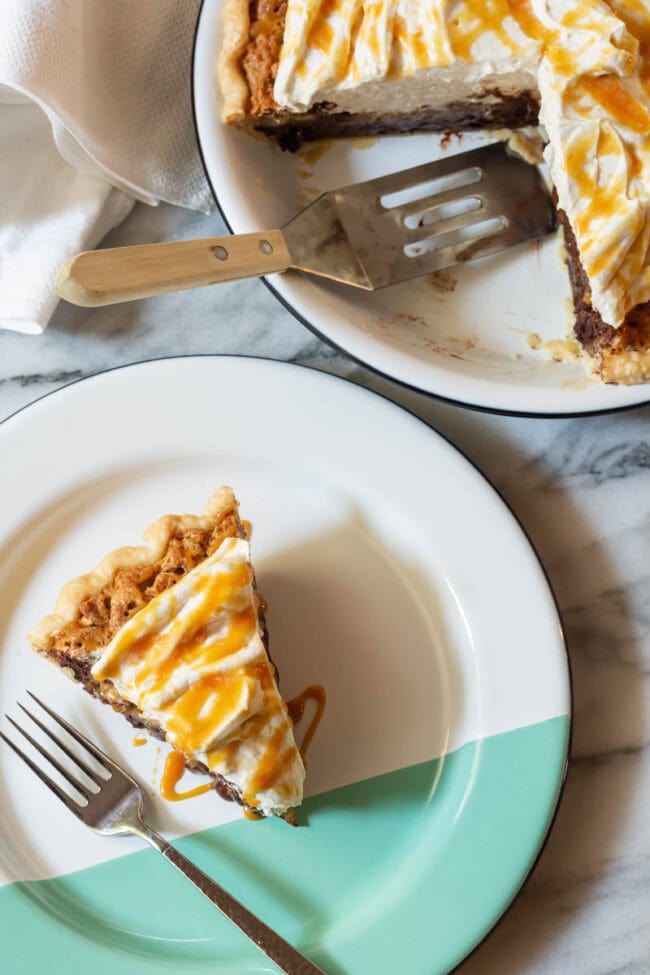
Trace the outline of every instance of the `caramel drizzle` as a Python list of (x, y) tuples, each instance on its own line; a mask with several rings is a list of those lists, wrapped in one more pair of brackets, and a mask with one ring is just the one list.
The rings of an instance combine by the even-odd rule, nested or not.
[(304, 762), (307, 751), (320, 724), (326, 707), (326, 689), (321, 685), (314, 684), (308, 687), (300, 694), (287, 703), (288, 712), (293, 724), (298, 724), (304, 715), (305, 707), (308, 701), (315, 701), (317, 706), (314, 714), (305, 734), (299, 750)]
[(614, 119), (633, 131), (642, 134), (647, 134), (650, 130), (650, 119), (647, 108), (639, 102), (626, 91), (620, 80), (612, 75), (602, 75), (598, 76), (587, 76), (578, 80), (574, 84), (573, 89), (578, 99), (583, 92), (591, 96), (594, 101), (601, 105), (609, 117)]
[[(286, 746), (286, 727), (281, 723), (271, 738), (260, 760), (245, 797), (248, 804), (254, 809), (257, 804), (256, 794), (278, 786), (286, 767), (293, 761), (296, 751), (296, 746), (293, 741)], [(306, 703), (313, 699), (318, 706), (307, 730), (299, 750), (304, 762), (306, 753), (323, 716), (326, 702), (326, 690), (320, 685), (311, 685), (295, 698), (287, 703), (287, 712), (294, 726), (303, 718)]]
[[(464, 0), (453, 5), (421, 5), (406, 23), (396, 3), (364, 0), (314, 0), (299, 7), (309, 20), (305, 38), (305, 52), (318, 54), (317, 69), (306, 55), (296, 69), (299, 78), (311, 73), (316, 85), (361, 81), (368, 57), (361, 55), (367, 51), (389, 78), (406, 76), (419, 69), (450, 64), (456, 58), (473, 61), (477, 43), (486, 33), (495, 38), (507, 54), (517, 57), (533, 44), (550, 65), (555, 81), (565, 86), (563, 98), (577, 119), (602, 119), (623, 126), (634, 138), (623, 135), (611, 155), (642, 184), (650, 155), (650, 117), (647, 109), (627, 83), (636, 73), (646, 91), (650, 92), (650, 24), (647, 13), (647, 0), (584, 0), (569, 6), (555, 22), (546, 23), (536, 15), (532, 0)], [(590, 276), (611, 270), (617, 286), (626, 290), (642, 271), (646, 262), (647, 234), (643, 232), (642, 216), (629, 228), (632, 246), (615, 239), (606, 252), (602, 251), (598, 226), (592, 224), (610, 217), (611, 199), (644, 198), (644, 194), (625, 186), (621, 194), (599, 185), (596, 196), (582, 197), (589, 202), (577, 219), (578, 244), (585, 257)], [(606, 58), (617, 51), (623, 78), (607, 62), (600, 67), (588, 56), (589, 71), (583, 74), (580, 69), (581, 58), (597, 37), (610, 30), (616, 16), (629, 31), (603, 45)], [(591, 175), (582, 171), (585, 161), (573, 166), (574, 147), (568, 153), (564, 166), (580, 192)], [(578, 31), (577, 48), (565, 43), (564, 32)], [(339, 20), (349, 25), (348, 31), (334, 29)], [(595, 146), (597, 169), (601, 166), (600, 146)], [(599, 252), (594, 261), (592, 250)]]
[[(518, 56), (525, 47), (524, 41), (512, 39), (507, 22), (516, 24), (524, 37), (540, 44), (555, 67), (569, 77), (576, 72), (576, 57), (580, 52), (570, 52), (561, 41), (564, 28), (596, 33), (605, 12), (599, 2), (578, 3), (563, 14), (557, 26), (547, 27), (537, 16), (530, 0), (462, 0), (451, 16), (436, 7), (428, 6), (416, 23), (406, 23), (393, 4), (365, 2), (361, 0), (320, 0), (306, 6), (308, 20), (304, 39), (306, 52), (319, 52), (322, 62), (316, 72), (318, 82), (339, 83), (347, 76), (356, 82), (359, 66), (354, 59), (356, 47), (369, 50), (376, 61), (383, 60), (388, 36), (394, 48), (401, 51), (406, 62), (400, 72), (392, 62), (394, 58), (389, 49), (386, 69), (389, 76), (452, 63), (454, 56), (471, 62), (475, 43), (486, 34), (494, 36), (512, 56)], [(641, 0), (609, 0), (610, 11), (625, 23), (631, 34), (641, 42), (642, 57), (650, 44), (650, 33), (646, 24), (647, 17)], [(349, 32), (336, 33), (333, 25), (339, 19), (351, 25)], [(295, 69), (302, 78), (307, 74), (306, 54)], [(631, 64), (634, 55), (629, 49)], [(622, 47), (628, 50), (625, 40)]]
[[(309, 747), (322, 719), (326, 705), (326, 689), (321, 685), (312, 685), (287, 703), (287, 710), (293, 724), (297, 724), (302, 720), (308, 701), (316, 702), (316, 710), (307, 729), (300, 750), (304, 762)], [(183, 754), (173, 749), (167, 755), (160, 784), (160, 794), (166, 801), (182, 801), (211, 791), (212, 785), (208, 783), (180, 793), (176, 791), (176, 786), (184, 774), (185, 764)], [(256, 790), (271, 787), (279, 776), (284, 766), (287, 756), (279, 754), (284, 737), (284, 728), (276, 735), (277, 740), (272, 740), (256, 774)], [(263, 818), (252, 809), (244, 809), (244, 815), (247, 819), (256, 821)]]
[(258, 822), (264, 819), (265, 817), (251, 809), (245, 808), (243, 810), (244, 819), (245, 818), (249, 820)]
[[(165, 712), (166, 726), (180, 751), (169, 753), (159, 789), (164, 798), (175, 801), (201, 794), (212, 787), (208, 784), (183, 793), (176, 793), (175, 787), (183, 773), (183, 752), (200, 752), (206, 741), (214, 740), (216, 729), (225, 726), (231, 714), (242, 718), (236, 737), (208, 751), (208, 767), (213, 768), (227, 759), (237, 762), (234, 753), (244, 742), (267, 726), (272, 730), (244, 794), (244, 800), (253, 810), (259, 803), (257, 795), (274, 788), (280, 793), (290, 794), (292, 785), (291, 769), (299, 756), (289, 721), (289, 711), (279, 697), (268, 659), (251, 661), (229, 671), (213, 670), (215, 664), (234, 654), (248, 642), (257, 628), (257, 611), (251, 594), (250, 603), (238, 611), (232, 611), (227, 630), (218, 640), (208, 632), (214, 606), (231, 605), (239, 594), (249, 595), (252, 572), (247, 561), (228, 572), (210, 573), (201, 578), (188, 596), (183, 590), (172, 590), (166, 606), (163, 593), (123, 630), (108, 661), (104, 662), (102, 676), (110, 676), (126, 660), (135, 673), (132, 680), (136, 697), (164, 691), (179, 666), (191, 666), (200, 676), (177, 696), (160, 708)], [(312, 698), (318, 703), (317, 711), (305, 736), (302, 754), (306, 752), (322, 716), (325, 700), (324, 689), (313, 686), (291, 704), (294, 724), (302, 716), (306, 701)], [(258, 714), (249, 713), (259, 688), (265, 700)], [(163, 630), (157, 616), (161, 602), (165, 607), (164, 616), (171, 619)]]
[(176, 792), (176, 786), (184, 774), (185, 764), (184, 755), (173, 749), (167, 755), (159, 789), (161, 797), (169, 801), (182, 801), (206, 793), (212, 789), (212, 783), (204, 784), (183, 792)]
[[(308, 727), (299, 751), (306, 766), (306, 753), (321, 722), (326, 706), (326, 689), (321, 685), (311, 685), (286, 704), (288, 714), (294, 726), (300, 722), (304, 715), (305, 707), (309, 701), (315, 701), (317, 707)], [(269, 744), (256, 775), (255, 789), (270, 788), (281, 775), (284, 766), (294, 753), (294, 745), (280, 754), (280, 748), (284, 740), (284, 730), (282, 729)], [(243, 815), (247, 820), (258, 821), (264, 818), (252, 808), (244, 808)], [(251, 806), (257, 804), (254, 796), (250, 793), (246, 798)]]

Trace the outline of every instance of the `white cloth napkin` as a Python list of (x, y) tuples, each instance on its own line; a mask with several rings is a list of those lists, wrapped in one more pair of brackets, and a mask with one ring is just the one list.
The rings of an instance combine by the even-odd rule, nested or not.
[(45, 328), (57, 302), (53, 284), (59, 265), (78, 250), (90, 249), (128, 214), (135, 198), (154, 205), (160, 200), (208, 212), (212, 201), (196, 145), (191, 108), (191, 53), (199, 0), (2, 0), (0, 7), (0, 326), (38, 335)]

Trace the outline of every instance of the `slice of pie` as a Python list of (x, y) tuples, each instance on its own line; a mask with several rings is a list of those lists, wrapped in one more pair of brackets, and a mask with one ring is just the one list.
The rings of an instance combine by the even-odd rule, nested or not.
[(261, 815), (287, 816), (301, 802), (305, 769), (294, 739), (292, 722), (278, 690), (275, 669), (267, 653), (263, 607), (256, 592), (248, 542), (232, 489), (223, 486), (210, 498), (201, 515), (163, 516), (145, 531), (143, 547), (124, 547), (109, 554), (92, 572), (74, 579), (63, 588), (52, 614), (44, 618), (29, 635), (34, 649), (55, 663), (93, 695), (123, 714), (131, 723), (170, 743), (184, 756), (186, 767), (212, 776), (216, 791)]
[(474, 127), (516, 128), (538, 120), (541, 124), (567, 245), (567, 259), (574, 297), (576, 335), (596, 375), (606, 382), (630, 383), (650, 381), (650, 0), (342, 0), (223, 0), (223, 40), (218, 67), (226, 123), (271, 134), (286, 148), (296, 148), (302, 141), (324, 137), (424, 130), (460, 131)]

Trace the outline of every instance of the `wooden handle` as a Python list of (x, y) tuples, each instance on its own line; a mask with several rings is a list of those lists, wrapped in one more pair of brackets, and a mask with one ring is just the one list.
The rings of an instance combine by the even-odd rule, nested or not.
[(87, 307), (100, 306), (232, 280), (286, 270), (292, 263), (282, 232), (275, 230), (231, 236), (113, 248), (80, 253), (68, 260), (60, 269), (56, 284), (58, 294), (71, 303)]

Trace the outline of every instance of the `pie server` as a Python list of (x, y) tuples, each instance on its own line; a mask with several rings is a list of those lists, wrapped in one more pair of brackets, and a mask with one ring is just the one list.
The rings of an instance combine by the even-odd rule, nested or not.
[(294, 269), (366, 290), (378, 289), (500, 251), (521, 242), (542, 237), (556, 228), (555, 210), (539, 169), (510, 154), (503, 143), (498, 143), (375, 179), (324, 193), (279, 230), (88, 251), (74, 256), (61, 267), (56, 284), (60, 296), (79, 306), (99, 306), (227, 281)]

